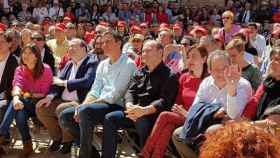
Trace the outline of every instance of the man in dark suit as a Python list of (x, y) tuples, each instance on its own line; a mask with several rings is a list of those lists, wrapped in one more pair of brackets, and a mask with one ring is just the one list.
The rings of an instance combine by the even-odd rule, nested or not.
[(11, 53), (9, 48), (11, 44), (11, 41), (7, 35), (3, 30), (0, 30), (0, 121), (1, 123), (6, 110), (6, 106), (8, 102), (12, 99), (11, 93), (12, 89), (12, 83), (14, 75), (15, 70), (18, 65), (18, 62), (16, 57)]
[(247, 2), (246, 1), (245, 8), (243, 11), (242, 10), (238, 17), (238, 21), (241, 23), (246, 23), (250, 22), (254, 20), (255, 13), (251, 10), (251, 3)]
[(59, 77), (55, 77), (53, 82), (54, 86), (50, 89), (49, 95), (38, 102), (36, 106), (36, 113), (39, 119), (44, 125), (47, 129), (53, 141), (52, 145), (49, 147), (49, 151), (56, 151), (60, 149), (60, 152), (65, 153), (69, 153), (72, 143), (72, 137), (69, 133), (64, 130), (60, 128), (57, 118), (64, 109), (75, 106), (79, 105), (84, 100), (94, 81), (96, 72), (96, 68), (100, 61), (97, 55), (87, 54), (86, 49), (86, 45), (83, 40), (77, 39), (72, 39), (70, 42), (69, 52), (69, 56), (71, 59), (65, 66), (60, 73)]
[(45, 37), (42, 33), (36, 32), (34, 32), (31, 37), (32, 41), (38, 46), (41, 52), (41, 59), (42, 59), (44, 63), (48, 64), (51, 68), (53, 72), (53, 74), (56, 74), (55, 61), (54, 56), (53, 58), (53, 53), (50, 48), (46, 45), (45, 38)]

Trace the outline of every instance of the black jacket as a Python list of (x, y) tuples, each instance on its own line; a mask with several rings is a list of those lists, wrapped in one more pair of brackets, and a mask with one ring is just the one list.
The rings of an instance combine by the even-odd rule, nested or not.
[(162, 62), (150, 73), (147, 67), (137, 70), (127, 91), (125, 97), (125, 101), (126, 103), (130, 102), (134, 104), (138, 104), (142, 106), (154, 105), (158, 112), (164, 111), (166, 110), (170, 110), (175, 101), (179, 87), (179, 83), (176, 75)]
[(51, 68), (53, 72), (53, 74), (56, 74), (55, 64), (55, 60), (53, 56), (53, 53), (50, 48), (46, 45), (43, 47), (45, 48), (45, 52), (43, 60), (43, 63), (48, 64)]
[(17, 58), (12, 54), (10, 54), (7, 60), (2, 77), (0, 85), (0, 93), (4, 92), (5, 94), (4, 98), (0, 98), (0, 100), (3, 99), (8, 99), (8, 100), (12, 99), (11, 93), (12, 89), (12, 83), (14, 76), (15, 69), (17, 68), (18, 64)]

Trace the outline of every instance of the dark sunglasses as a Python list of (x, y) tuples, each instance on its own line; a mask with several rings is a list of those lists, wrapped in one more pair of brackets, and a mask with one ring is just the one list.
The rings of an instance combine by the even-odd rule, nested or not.
[(230, 19), (230, 17), (225, 17), (227, 16), (223, 17), (221, 18), (223, 19)]
[(185, 47), (187, 47), (191, 45), (188, 43), (181, 43), (181, 45), (183, 45)]
[(30, 38), (33, 40), (40, 41), (44, 41), (44, 39), (40, 37), (35, 37), (37, 38)]

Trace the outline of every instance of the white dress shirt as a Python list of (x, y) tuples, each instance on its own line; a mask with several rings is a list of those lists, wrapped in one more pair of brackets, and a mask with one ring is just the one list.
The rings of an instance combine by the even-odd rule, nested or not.
[(38, 20), (40, 24), (44, 19), (46, 17), (48, 17), (48, 9), (46, 7), (42, 7), (40, 8), (34, 8), (32, 16)]
[(49, 9), (49, 17), (53, 18), (51, 19), (56, 19), (58, 17), (63, 17), (64, 13), (63, 8), (55, 7), (53, 7)]
[(0, 84), (2, 79), (2, 78), (6, 64), (9, 56), (7, 56), (4, 60), (0, 61)]
[(265, 56), (266, 46), (266, 42), (265, 37), (259, 34), (257, 34), (255, 39), (250, 39), (250, 42), (253, 47), (257, 50), (258, 56), (259, 57), (262, 59), (265, 58), (264, 54)]
[(43, 61), (45, 54), (45, 49), (44, 47), (41, 51), (41, 60), (43, 63)]
[[(67, 82), (66, 85), (64, 86), (66, 86), (62, 94), (62, 100), (67, 101), (76, 101), (80, 100), (78, 98), (77, 91), (75, 90), (71, 92), (67, 89)], [(76, 64), (73, 61), (72, 67), (69, 78), (66, 80), (72, 80), (76, 78), (76, 75), (79, 68), (86, 57), (85, 57)]]
[(252, 95), (252, 89), (250, 84), (246, 79), (242, 78), (240, 79), (238, 84), (237, 87), (237, 92), (236, 96), (228, 96), (226, 87), (222, 88), (223, 89), (218, 88), (215, 84), (214, 79), (212, 76), (208, 76), (210, 77), (205, 78), (200, 85), (197, 94), (193, 103), (193, 105), (200, 102), (211, 103), (216, 103), (221, 104), (225, 111), (231, 119), (236, 119), (240, 118), (247, 103), (250, 99)]

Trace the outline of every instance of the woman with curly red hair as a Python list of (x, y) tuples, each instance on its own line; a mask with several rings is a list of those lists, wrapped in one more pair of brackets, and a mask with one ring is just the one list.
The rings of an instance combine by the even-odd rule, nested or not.
[(279, 158), (280, 152), (280, 142), (271, 134), (266, 132), (262, 129), (255, 126), (251, 123), (247, 122), (234, 122), (226, 125), (220, 129), (212, 133), (208, 133), (206, 141), (203, 144), (200, 150), (200, 158)]

